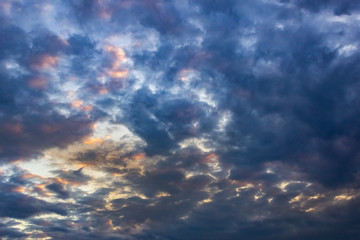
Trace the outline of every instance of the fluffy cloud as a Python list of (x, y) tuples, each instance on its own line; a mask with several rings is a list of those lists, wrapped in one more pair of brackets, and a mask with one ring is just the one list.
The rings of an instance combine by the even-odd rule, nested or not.
[(0, 224), (0, 236), (8, 238), (111, 239), (354, 239), (359, 233), (357, 225), (360, 215), (356, 207), (359, 203), (359, 138), (359, 57), (358, 24), (359, 4), (354, 1), (319, 1), (293, 0), (249, 1), (190, 0), (186, 1), (111, 1), (5, 1), (0, 6), (0, 127), (1, 195), (0, 214), (4, 219)]

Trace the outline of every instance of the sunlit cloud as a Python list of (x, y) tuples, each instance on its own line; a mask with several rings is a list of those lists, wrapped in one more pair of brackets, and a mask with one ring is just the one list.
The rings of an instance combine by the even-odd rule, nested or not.
[(104, 142), (104, 140), (100, 138), (97, 137), (93, 138), (95, 137), (91, 137), (87, 139), (84, 141), (84, 144), (90, 145), (102, 143)]
[(354, 198), (355, 197), (351, 195), (347, 195), (343, 194), (344, 195), (339, 195), (334, 197), (334, 200), (337, 201), (346, 200), (350, 200)]
[(72, 107), (76, 108), (80, 108), (83, 104), (84, 103), (80, 100), (75, 100), (71, 103)]
[(112, 60), (111, 68), (114, 69), (119, 68), (122, 63), (126, 60), (126, 56), (124, 50), (119, 47), (111, 46), (109, 45), (105, 47), (105, 50), (111, 55), (113, 59)]
[(59, 57), (50, 55), (48, 54), (42, 54), (34, 56), (30, 60), (30, 68), (36, 70), (44, 70), (55, 67), (59, 61)]
[(108, 73), (110, 77), (117, 78), (123, 78), (127, 76), (128, 72), (127, 70), (122, 70), (124, 71), (111, 71)]

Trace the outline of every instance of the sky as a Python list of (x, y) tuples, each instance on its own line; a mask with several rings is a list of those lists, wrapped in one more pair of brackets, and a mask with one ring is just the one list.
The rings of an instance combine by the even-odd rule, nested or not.
[(303, 240), (356, 240), (360, 235), (360, 2), (354, 0), (44, 0), (0, 0), (0, 239), (155, 240)]

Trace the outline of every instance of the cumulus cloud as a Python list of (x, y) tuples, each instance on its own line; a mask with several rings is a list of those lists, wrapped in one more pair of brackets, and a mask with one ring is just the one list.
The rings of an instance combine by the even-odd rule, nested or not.
[(0, 236), (8, 238), (109, 239), (352, 239), (358, 236), (360, 163), (359, 156), (359, 61), (359, 3), (350, 0), (342, 1), (273, 0), (269, 1), (199, 0), (175, 1), (154, 0), (146, 1), (97, 1), (5, 1), (0, 4), (0, 127), (1, 195), (0, 214), (5, 220), (0, 223)]

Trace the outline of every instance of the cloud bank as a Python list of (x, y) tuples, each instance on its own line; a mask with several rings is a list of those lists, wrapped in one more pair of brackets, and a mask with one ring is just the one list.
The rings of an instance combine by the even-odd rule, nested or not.
[(187, 0), (181, 1), (149, 0), (110, 0), (42, 1), (5, 0), (0, 3), (0, 155), (0, 236), (9, 239), (245, 239), (253, 240), (310, 239), (354, 239), (359, 235), (360, 125), (359, 37), (360, 5), (357, 1), (258, 0), (254, 1)]

